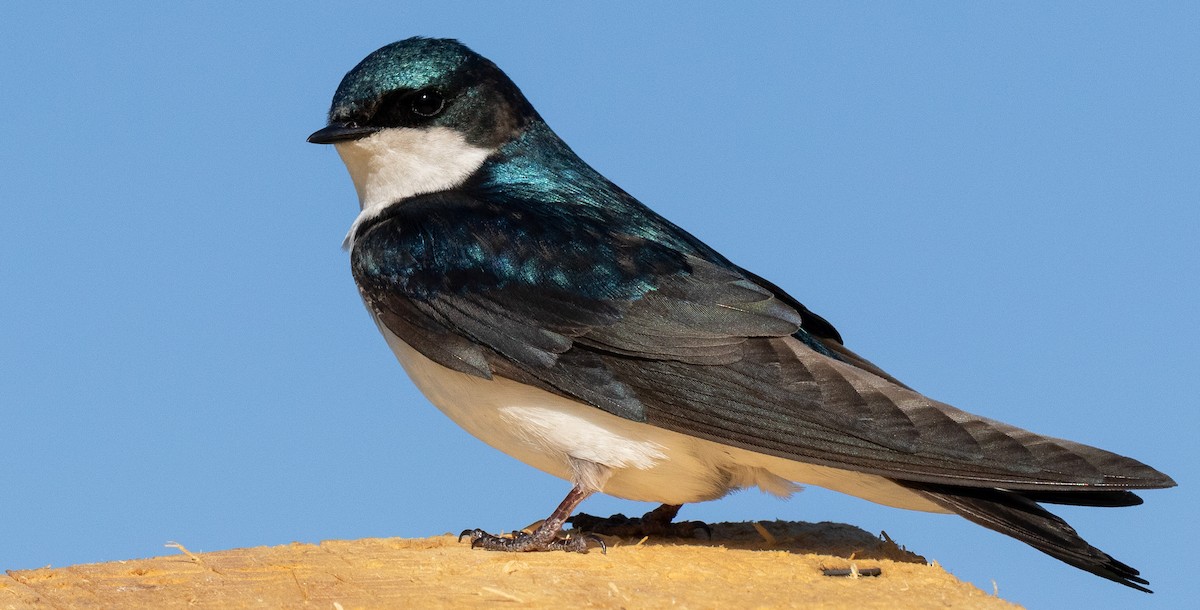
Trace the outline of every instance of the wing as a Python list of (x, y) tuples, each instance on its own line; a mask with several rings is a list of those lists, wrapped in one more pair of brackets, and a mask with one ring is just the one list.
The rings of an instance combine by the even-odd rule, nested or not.
[[(685, 239), (654, 239), (627, 219), (566, 214), (561, 207), (520, 200), (490, 201), (460, 193), (439, 193), (406, 201), (360, 231), (352, 255), (353, 271), (362, 293), (383, 324), (433, 361), (485, 379), (497, 374), (571, 397), (622, 417), (730, 445), (790, 459), (881, 475), (903, 481), (1020, 490), (1134, 489), (1170, 486), (1171, 479), (1140, 462), (1081, 444), (1046, 437), (967, 413), (918, 394), (840, 346), (835, 330), (777, 288), (719, 258), (678, 246)], [(664, 220), (658, 232), (675, 228)]]

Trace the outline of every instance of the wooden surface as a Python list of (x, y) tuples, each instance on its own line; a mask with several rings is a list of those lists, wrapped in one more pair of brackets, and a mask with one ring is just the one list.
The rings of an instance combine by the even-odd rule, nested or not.
[[(1015, 606), (958, 580), (894, 544), (847, 525), (770, 522), (759, 524), (717, 524), (712, 539), (656, 542), (612, 539), (607, 555), (594, 550), (586, 554), (548, 553), (514, 554), (473, 550), (450, 535), (421, 539), (371, 539), (251, 548), (196, 554), (178, 545), (164, 557), (10, 572), (0, 579), (0, 609), (49, 608), (343, 608), (481, 608), (485, 607), (714, 608), (1011, 608)], [(864, 570), (880, 567), (880, 577), (832, 577), (823, 575), (823, 569)]]

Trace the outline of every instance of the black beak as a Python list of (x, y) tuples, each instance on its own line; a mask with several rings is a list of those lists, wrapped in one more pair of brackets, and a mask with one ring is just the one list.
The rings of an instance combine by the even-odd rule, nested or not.
[(308, 143), (323, 144), (333, 144), (339, 142), (360, 139), (371, 135), (379, 131), (379, 127), (362, 127), (350, 125), (334, 123), (311, 134), (307, 139)]

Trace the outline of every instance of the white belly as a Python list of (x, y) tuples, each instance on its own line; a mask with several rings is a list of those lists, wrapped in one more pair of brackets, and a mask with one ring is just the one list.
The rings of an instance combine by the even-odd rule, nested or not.
[(578, 478), (572, 460), (599, 464), (611, 470), (611, 476), (599, 483), (598, 490), (610, 495), (633, 500), (678, 504), (716, 499), (735, 489), (756, 486), (767, 492), (784, 497), (799, 489), (796, 483), (816, 485), (899, 508), (937, 512), (947, 511), (922, 497), (882, 477), (793, 461), (716, 443), (625, 419), (540, 389), (500, 377), (488, 380), (452, 370), (428, 359), (380, 324), (380, 330), (410, 377), (428, 399), (462, 428), (491, 446), (545, 472), (570, 481)]

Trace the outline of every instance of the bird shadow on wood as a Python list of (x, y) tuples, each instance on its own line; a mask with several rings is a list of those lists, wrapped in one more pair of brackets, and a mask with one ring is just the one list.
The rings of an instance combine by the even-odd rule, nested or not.
[[(637, 520), (618, 515), (603, 519), (584, 514), (579, 514), (572, 518), (573, 532), (588, 532), (600, 530), (599, 535), (608, 546), (647, 545), (680, 545), (721, 547), (746, 550), (779, 551), (801, 554), (819, 554), (854, 559), (881, 559), (901, 562), (928, 564), (926, 559), (891, 540), (884, 531), (879, 537), (853, 525), (831, 522), (814, 523), (794, 521), (726, 522), (711, 524), (699, 522), (676, 523), (670, 532), (646, 533), (640, 530)], [(599, 523), (605, 523), (599, 528), (594, 527)], [(629, 525), (623, 529), (622, 521)]]

